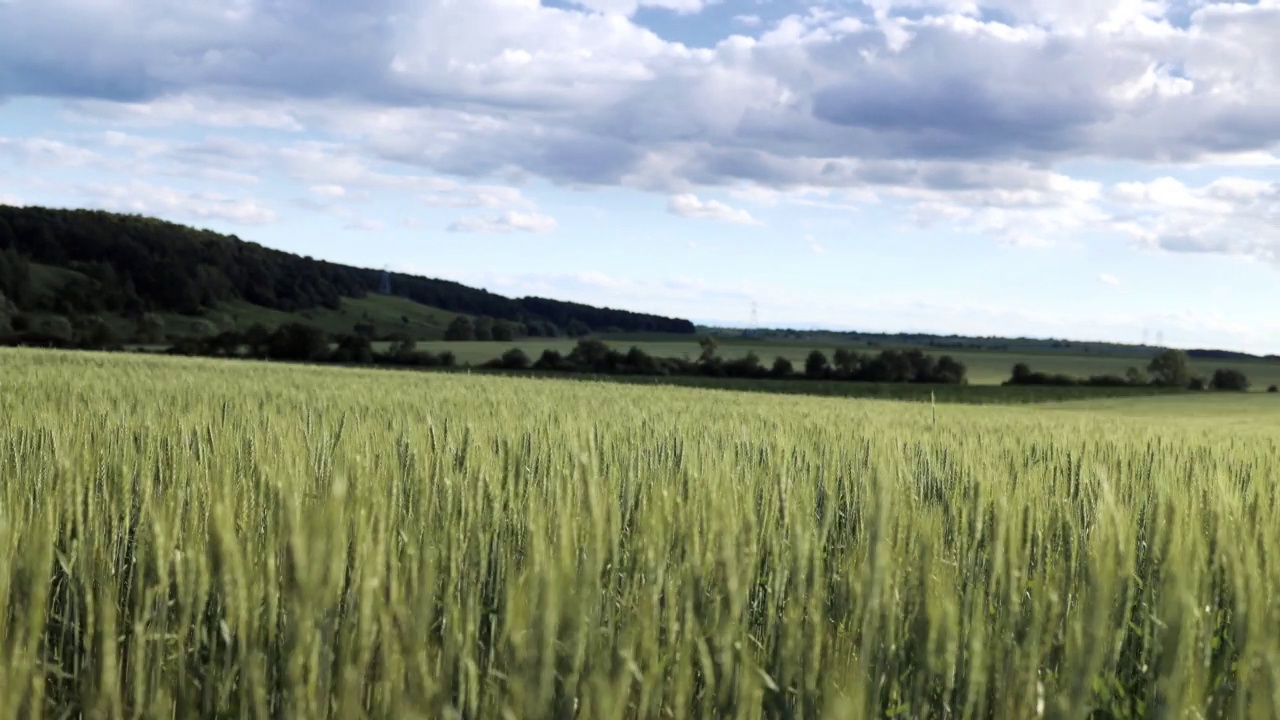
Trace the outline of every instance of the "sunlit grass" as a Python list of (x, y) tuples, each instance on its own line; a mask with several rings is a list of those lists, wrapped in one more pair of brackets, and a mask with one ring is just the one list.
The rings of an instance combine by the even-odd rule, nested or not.
[(703, 718), (720, 717), (1086, 717), (1275, 717), (1280, 715), (1280, 447), (1268, 407), (1251, 404), (1249, 424), (1194, 419), (1194, 399), (1132, 419), (1099, 409), (940, 407), (921, 405), (539, 380), (280, 366), (248, 363), (3, 350), (0, 372), (0, 718), (55, 717)]

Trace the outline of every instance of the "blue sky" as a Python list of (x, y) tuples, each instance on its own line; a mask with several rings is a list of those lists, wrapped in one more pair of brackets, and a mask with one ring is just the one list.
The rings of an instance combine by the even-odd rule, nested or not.
[(1280, 0), (1239, 3), (1133, 0), (517, 0), (205, 0), (0, 0), (0, 203), (101, 207), (147, 213), (326, 259), (455, 279), (515, 296), (530, 293), (742, 326), (756, 304), (761, 325), (1142, 341), (1161, 332), (1168, 344), (1280, 352), (1280, 42)]

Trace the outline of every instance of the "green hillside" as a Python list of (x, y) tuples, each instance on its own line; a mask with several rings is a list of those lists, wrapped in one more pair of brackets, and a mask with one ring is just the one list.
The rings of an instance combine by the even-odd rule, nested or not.
[[(84, 325), (100, 318), (115, 325), (119, 318), (141, 319), (145, 315), (182, 318), (174, 327), (202, 327), (200, 319), (212, 319), (216, 325), (252, 323), (254, 317), (268, 325), (298, 318), (334, 332), (350, 332), (352, 324), (365, 318), (385, 333), (408, 331), (422, 338), (441, 337), (441, 327), (458, 314), (502, 320), (537, 336), (594, 332), (670, 333), (692, 335), (696, 327), (687, 320), (536, 297), (511, 298), (451, 281), (349, 266), (272, 249), (238, 238), (142, 216), (96, 211), (0, 206), (0, 293), (6, 301), (1, 311), (43, 318), (62, 316), (61, 324)], [(235, 319), (218, 321), (229, 312)]]
[[(197, 314), (187, 315), (169, 312), (153, 313), (164, 322), (166, 336), (170, 339), (204, 336), (211, 331), (244, 330), (256, 324), (273, 329), (284, 323), (299, 322), (314, 326), (332, 335), (350, 333), (358, 322), (372, 323), (378, 338), (402, 333), (417, 340), (438, 341), (443, 339), (446, 326), (461, 314), (427, 306), (402, 297), (371, 294), (361, 298), (341, 298), (339, 308), (318, 307), (294, 312), (287, 312), (240, 301), (225, 302)], [(84, 274), (64, 268), (32, 262), (29, 266), (33, 293), (40, 303), (53, 303), (66, 285), (87, 280)], [(95, 314), (108, 322), (120, 338), (130, 341), (136, 333), (138, 322), (119, 313), (106, 312)], [(37, 321), (58, 314), (51, 311), (36, 311), (30, 314)]]

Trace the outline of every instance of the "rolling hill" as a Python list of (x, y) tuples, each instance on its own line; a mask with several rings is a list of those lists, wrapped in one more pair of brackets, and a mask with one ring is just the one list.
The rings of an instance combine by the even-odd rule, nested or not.
[(35, 315), (99, 316), (119, 325), (148, 313), (159, 316), (180, 335), (204, 321), (225, 328), (261, 323), (270, 327), (288, 321), (308, 322), (331, 332), (349, 331), (355, 322), (372, 322), (381, 334), (399, 331), (424, 339), (441, 338), (445, 326), (458, 314), (521, 323), (530, 335), (555, 335), (565, 330), (690, 335), (696, 331), (691, 321), (536, 297), (511, 298), (450, 281), (396, 273), (391, 274), (392, 295), (379, 294), (383, 271), (348, 266), (271, 249), (242, 239), (143, 216), (85, 210), (0, 206), (0, 291), (18, 311)]

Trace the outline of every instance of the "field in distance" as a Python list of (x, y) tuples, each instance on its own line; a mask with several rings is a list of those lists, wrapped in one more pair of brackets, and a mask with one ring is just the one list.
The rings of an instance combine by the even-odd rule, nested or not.
[(500, 717), (989, 717), (1280, 716), (1280, 448), (1280, 409), (1270, 396), (1212, 394), (1015, 407), (923, 407), (911, 404), (572, 382), (110, 354), (0, 349), (0, 559), (0, 691), (12, 716)]
[[(1108, 374), (1123, 376), (1129, 367), (1145, 368), (1151, 356), (1115, 354), (1093, 355), (1068, 352), (998, 351), (926, 347), (919, 348), (930, 355), (948, 354), (966, 364), (970, 384), (997, 385), (1010, 378), (1012, 367), (1018, 363), (1028, 363), (1035, 371), (1083, 377)], [(418, 348), (435, 352), (450, 351), (456, 354), (460, 363), (478, 365), (495, 358), (511, 347), (520, 347), (535, 360), (544, 350), (551, 349), (566, 354), (572, 350), (577, 341), (572, 339), (524, 338), (510, 343), (433, 341), (419, 343)], [(719, 355), (732, 359), (755, 351), (767, 365), (777, 356), (786, 357), (801, 369), (808, 354), (813, 349), (823, 350), (829, 358), (837, 346), (824, 346), (814, 342), (755, 342), (736, 340), (719, 344)], [(1192, 359), (1192, 371), (1208, 378), (1217, 368), (1234, 368), (1242, 371), (1250, 378), (1253, 390), (1264, 390), (1272, 384), (1280, 384), (1280, 360)], [(624, 351), (635, 344), (653, 356), (698, 358), (700, 350), (697, 337), (655, 339), (651, 336), (620, 335), (600, 337), (610, 345)], [(884, 348), (860, 346), (849, 346), (861, 352), (874, 353)]]

